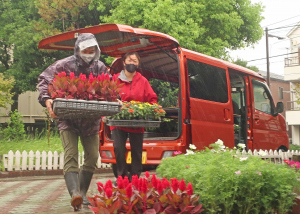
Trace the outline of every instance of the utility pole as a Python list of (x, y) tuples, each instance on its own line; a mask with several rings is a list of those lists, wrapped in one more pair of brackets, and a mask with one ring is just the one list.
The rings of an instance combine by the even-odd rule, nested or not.
[(269, 51), (268, 36), (269, 38), (268, 33), (268, 27), (265, 28), (266, 42), (266, 50), (267, 66), (267, 84), (270, 88), (270, 77), (269, 62)]

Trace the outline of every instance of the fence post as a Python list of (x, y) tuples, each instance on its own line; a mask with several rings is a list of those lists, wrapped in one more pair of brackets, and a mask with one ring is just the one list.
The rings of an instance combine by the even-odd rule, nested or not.
[(64, 165), (64, 154), (62, 151), (59, 156), (59, 169), (63, 169)]
[(17, 150), (15, 154), (15, 171), (17, 171), (18, 170), (19, 172), (20, 168), (21, 154), (19, 150)]
[(44, 150), (42, 153), (42, 170), (46, 170), (46, 164), (47, 154)]
[(52, 170), (52, 158), (53, 156), (52, 151), (49, 151), (48, 154), (48, 165), (47, 169), (50, 170)]
[(24, 150), (22, 153), (22, 170), (27, 170), (27, 151)]
[(40, 159), (41, 155), (39, 149), (36, 153), (35, 169), (36, 170), (40, 170)]
[(29, 161), (28, 170), (33, 170), (34, 155), (34, 151), (33, 153), (32, 149), (29, 153)]
[(55, 151), (53, 156), (54, 158), (53, 164), (53, 168), (54, 170), (58, 169), (58, 157), (59, 159), (58, 153), (59, 152)]
[(14, 154), (12, 150), (10, 150), (8, 154), (8, 171), (13, 171), (13, 166)]

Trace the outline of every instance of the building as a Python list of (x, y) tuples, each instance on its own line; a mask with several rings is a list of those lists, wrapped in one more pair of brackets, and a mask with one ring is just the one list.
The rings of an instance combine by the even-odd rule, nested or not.
[(292, 134), (292, 143), (295, 144), (300, 145), (300, 105), (296, 102), (300, 97), (296, 96), (295, 90), (296, 86), (300, 83), (300, 26), (300, 21), (287, 35), (290, 40), (290, 52), (289, 56), (285, 60), (285, 73), (284, 80), (289, 81), (290, 85), (289, 93), (291, 101), (288, 104), (286, 114), (286, 119), (289, 126), (291, 126)]

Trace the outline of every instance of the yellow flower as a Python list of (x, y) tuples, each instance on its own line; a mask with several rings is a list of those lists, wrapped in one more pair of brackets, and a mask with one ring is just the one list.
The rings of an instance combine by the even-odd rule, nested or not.
[(139, 101), (134, 101), (139, 104), (140, 103), (142, 102)]
[(137, 102), (134, 101), (130, 101), (131, 104), (135, 104)]
[(149, 103), (147, 102), (144, 104), (151, 107), (152, 105)]
[(142, 109), (143, 109), (143, 107), (140, 103), (139, 105), (139, 108)]

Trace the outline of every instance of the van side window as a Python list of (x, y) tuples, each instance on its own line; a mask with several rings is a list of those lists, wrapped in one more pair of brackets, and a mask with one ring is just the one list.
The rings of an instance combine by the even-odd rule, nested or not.
[(193, 60), (187, 59), (188, 70), (189, 74), (189, 79), (190, 97), (217, 102), (224, 103), (228, 103), (228, 93), (227, 84), (226, 73), (225, 69), (206, 64), (199, 62)]
[(253, 87), (254, 101), (255, 105), (255, 109), (259, 110), (268, 114), (272, 114), (272, 101), (270, 93), (266, 86), (262, 83), (256, 80), (252, 80)]

